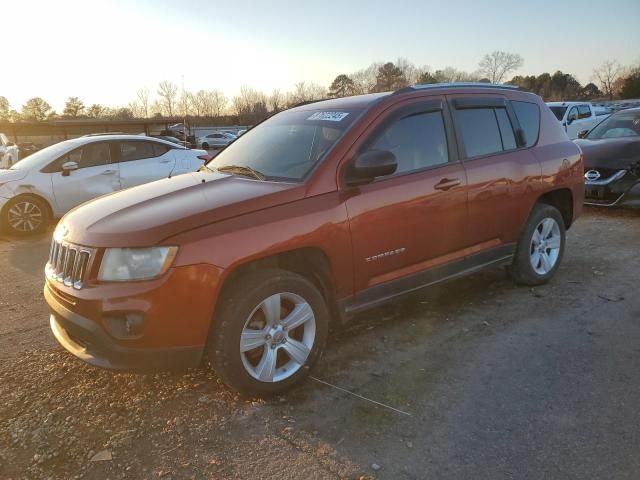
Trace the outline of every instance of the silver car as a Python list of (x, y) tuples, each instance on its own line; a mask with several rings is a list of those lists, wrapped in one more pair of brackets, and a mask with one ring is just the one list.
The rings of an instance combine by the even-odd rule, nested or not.
[(215, 132), (207, 135), (203, 137), (198, 138), (197, 145), (204, 149), (216, 149), (225, 147), (231, 142), (237, 138), (236, 136), (230, 133), (226, 132)]

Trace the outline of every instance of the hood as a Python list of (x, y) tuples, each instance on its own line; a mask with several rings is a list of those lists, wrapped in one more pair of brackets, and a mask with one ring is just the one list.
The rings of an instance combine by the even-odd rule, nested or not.
[(636, 165), (640, 162), (640, 137), (623, 137), (621, 138), (597, 139), (596, 140), (584, 139), (575, 140), (575, 143), (583, 150), (584, 158), (585, 170), (601, 168), (620, 169), (626, 169)]
[(84, 204), (71, 211), (60, 221), (69, 228), (68, 241), (94, 247), (122, 247), (151, 246), (179, 233), (236, 216), (288, 202), (304, 196), (304, 185), (298, 184), (259, 181), (218, 173), (198, 172), (161, 180), (104, 196)]
[(20, 170), (10, 170), (0, 169), (0, 185), (9, 182), (23, 179), (27, 175), (28, 171)]

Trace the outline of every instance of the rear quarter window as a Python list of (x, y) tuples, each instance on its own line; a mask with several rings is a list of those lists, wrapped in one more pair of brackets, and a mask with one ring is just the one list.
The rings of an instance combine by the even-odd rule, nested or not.
[(538, 105), (534, 103), (521, 101), (512, 101), (511, 103), (519, 123), (524, 133), (525, 139), (525, 146), (528, 147), (535, 145), (537, 142), (540, 126), (540, 113)]

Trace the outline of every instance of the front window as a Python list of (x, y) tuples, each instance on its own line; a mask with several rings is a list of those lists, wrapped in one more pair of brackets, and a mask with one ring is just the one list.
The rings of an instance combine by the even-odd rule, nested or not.
[(551, 106), (549, 107), (559, 121), (563, 121), (562, 120), (567, 109), (567, 107), (559, 106)]
[(232, 143), (212, 160), (207, 166), (210, 169), (224, 169), (230, 172), (229, 167), (239, 167), (234, 170), (251, 169), (268, 180), (301, 181), (338, 141), (361, 111), (348, 110), (333, 111), (319, 110), (285, 111), (274, 116), (252, 129)]
[(604, 120), (589, 133), (586, 138), (591, 139), (599, 139), (640, 136), (640, 111), (628, 112), (624, 111), (613, 115)]

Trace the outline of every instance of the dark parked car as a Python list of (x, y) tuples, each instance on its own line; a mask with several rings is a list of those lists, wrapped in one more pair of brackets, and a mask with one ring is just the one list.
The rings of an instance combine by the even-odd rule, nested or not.
[(214, 368), (226, 384), (251, 395), (277, 394), (303, 379), (322, 355), (330, 324), (349, 321), (355, 314), (424, 287), (487, 267), (506, 265), (515, 282), (538, 286), (558, 273), (565, 246), (565, 233), (582, 210), (584, 191), (582, 154), (540, 97), (513, 87), (485, 85), (435, 85), (414, 86), (395, 92), (336, 99), (301, 106), (274, 115), (233, 142), (201, 171), (106, 195), (69, 212), (55, 230), (46, 271), (45, 297), (51, 309), (50, 324), (55, 336), (67, 350), (92, 365), (114, 369), (169, 368), (206, 363)]
[(36, 152), (42, 149), (42, 145), (35, 144), (32, 142), (24, 142), (18, 144), (20, 155), (20, 159), (23, 159)]
[(589, 205), (608, 206), (629, 205), (640, 200), (640, 108), (634, 108), (618, 112), (608, 118), (588, 132), (580, 132), (579, 138), (576, 142), (583, 151), (585, 166), (585, 203)]

